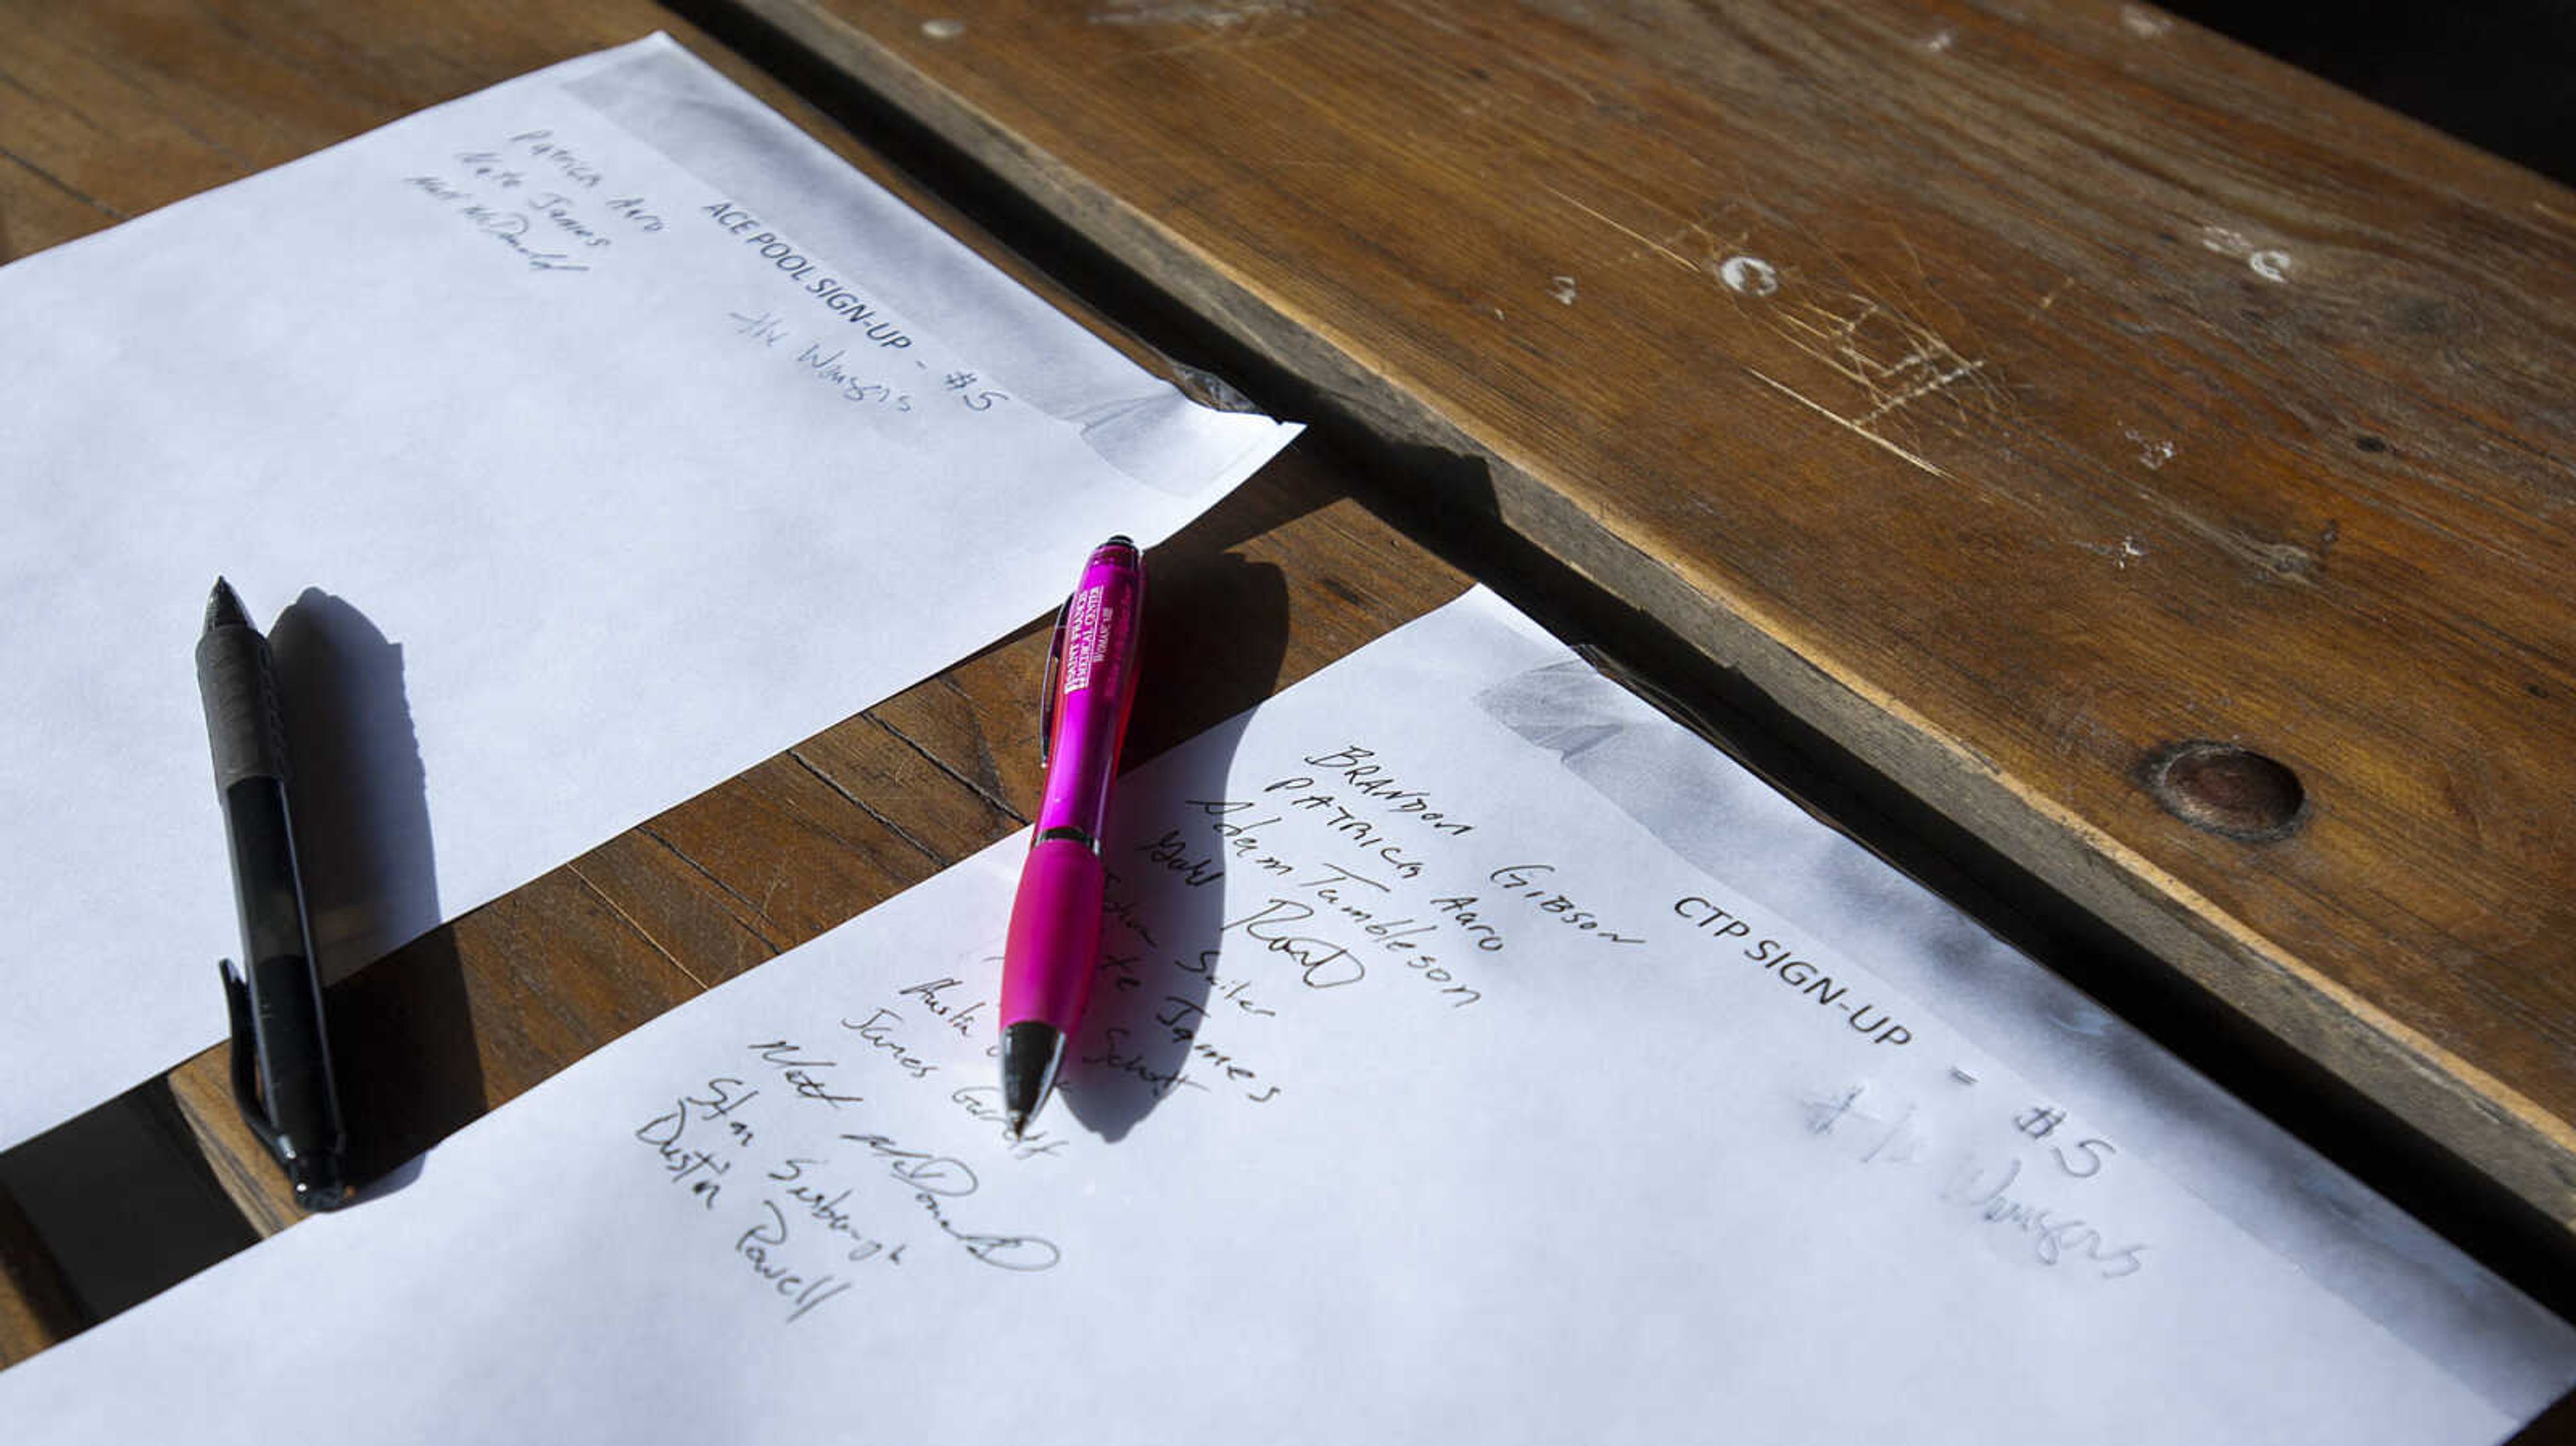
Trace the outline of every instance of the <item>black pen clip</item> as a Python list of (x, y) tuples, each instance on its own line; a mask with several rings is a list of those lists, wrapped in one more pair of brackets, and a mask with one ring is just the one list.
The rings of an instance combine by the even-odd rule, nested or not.
[(1040, 764), (1042, 771), (1051, 765), (1053, 731), (1058, 702), (1058, 684), (1060, 680), (1066, 627), (1074, 597), (1070, 594), (1060, 609), (1052, 630), (1041, 698)]
[(281, 1164), (288, 1163), (279, 1135), (259, 1092), (253, 1012), (247, 984), (231, 960), (219, 962), (231, 1023), (231, 1083), (238, 1107), (252, 1132)]

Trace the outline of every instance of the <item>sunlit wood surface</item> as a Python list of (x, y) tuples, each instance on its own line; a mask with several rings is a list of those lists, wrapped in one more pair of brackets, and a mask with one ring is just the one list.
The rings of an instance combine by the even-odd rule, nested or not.
[(744, 0), (790, 42), (874, 92), (1371, 428), (1462, 462), (1442, 476), (1441, 506), (1486, 511), (1669, 627), (2125, 933), (2147, 952), (2563, 1222), (2576, 1221), (2576, 912), (2576, 195), (2138, 3), (1974, 0), (1523, 0), (1087, 0)]

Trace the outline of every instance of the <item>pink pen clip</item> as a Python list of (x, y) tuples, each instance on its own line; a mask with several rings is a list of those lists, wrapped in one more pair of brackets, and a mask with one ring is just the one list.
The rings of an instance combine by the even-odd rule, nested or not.
[(1003, 1100), (1008, 1131), (1017, 1139), (1050, 1094), (1068, 1043), (1078, 1028), (1096, 969), (1105, 877), (1100, 850), (1121, 747), (1136, 689), (1144, 576), (1139, 552), (1130, 539), (1117, 535), (1092, 552), (1079, 581), (1059, 615), (1051, 645), (1041, 717), (1045, 785), (1006, 938), (999, 1014)]

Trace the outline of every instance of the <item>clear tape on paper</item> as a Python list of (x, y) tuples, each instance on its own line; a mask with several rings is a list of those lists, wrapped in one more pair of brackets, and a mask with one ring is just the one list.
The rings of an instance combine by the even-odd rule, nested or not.
[(1682, 858), (1745, 898), (1795, 918), (1977, 1047), (2126, 1131), (2133, 1154), (2506, 1412), (2524, 1418), (2556, 1398), (2566, 1326), (2371, 1190), (2208, 1081), (2157, 1044), (1727, 758), (1723, 753), (1588, 666), (1569, 661), (1528, 670), (1477, 695), (1482, 710), (1528, 742), (1557, 756), (1564, 767)]
[(1116, 349), (967, 250), (930, 220), (876, 187), (854, 184), (847, 164), (674, 44), (662, 38), (564, 86), (564, 90), (695, 176), (728, 176), (731, 196), (877, 304), (869, 317), (935, 341), (946, 356), (937, 366), (990, 366), (977, 358), (1014, 357), (1004, 388), (1010, 397), (1076, 429), (1091, 451), (1140, 484), (1180, 496), (1197, 495), (1214, 475), (1230, 487), (1271, 454), (1280, 422), (1194, 403), (1169, 384), (1131, 367), (1104, 368)]

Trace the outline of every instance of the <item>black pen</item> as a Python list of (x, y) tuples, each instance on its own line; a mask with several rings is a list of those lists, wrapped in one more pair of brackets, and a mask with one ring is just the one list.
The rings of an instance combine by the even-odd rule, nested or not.
[(287, 801), (287, 755), (269, 647), (228, 584), (219, 577), (208, 602), (195, 660), (235, 879), (247, 971), (226, 961), (220, 966), (232, 1021), (232, 1082), (246, 1121), (283, 1166), (298, 1204), (308, 1210), (337, 1209), (347, 1198), (343, 1167), (346, 1140), (336, 1094)]

